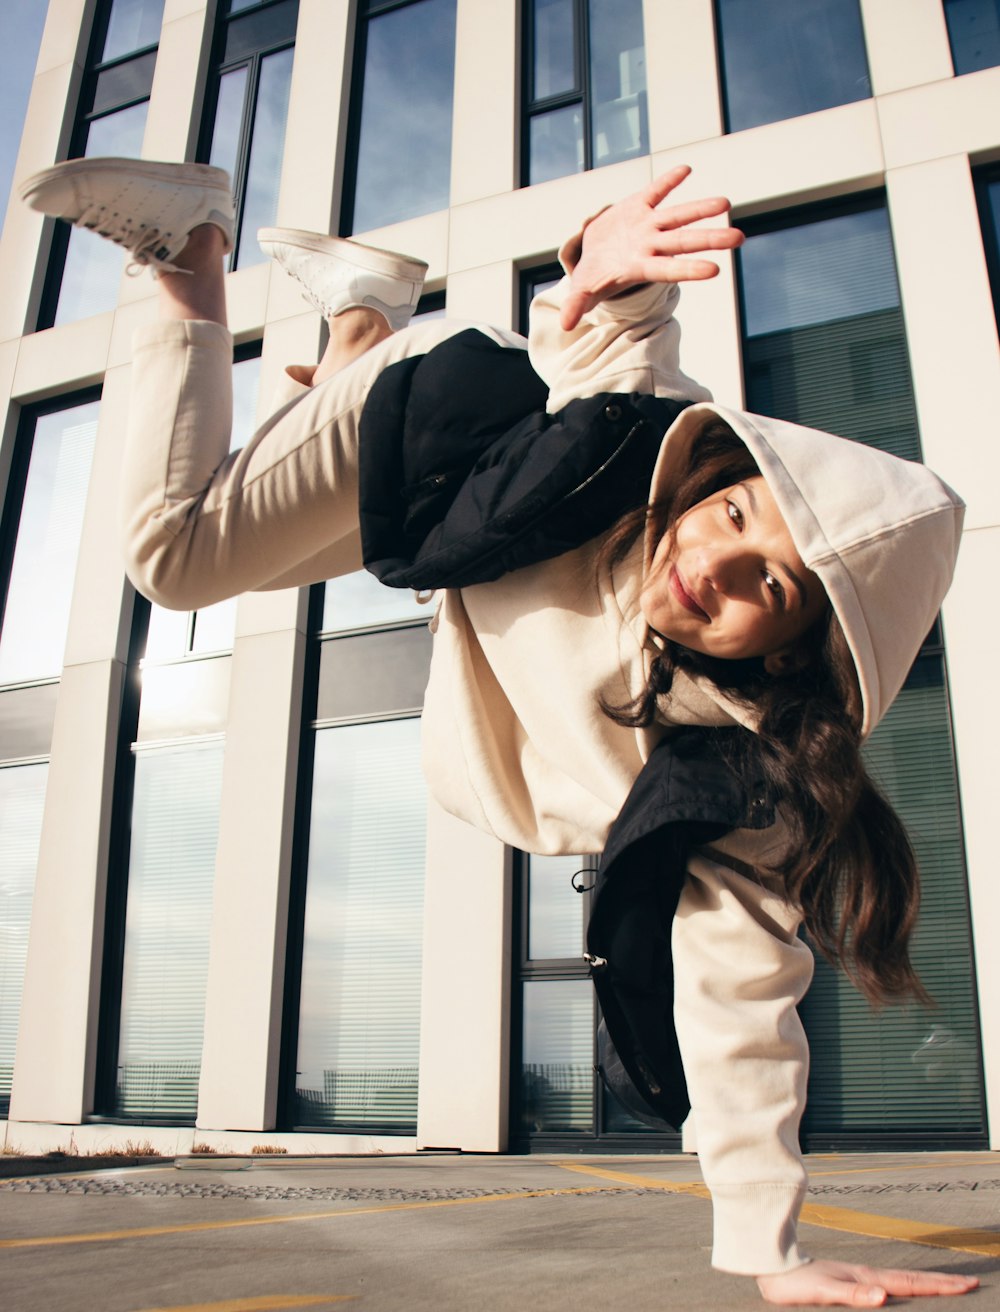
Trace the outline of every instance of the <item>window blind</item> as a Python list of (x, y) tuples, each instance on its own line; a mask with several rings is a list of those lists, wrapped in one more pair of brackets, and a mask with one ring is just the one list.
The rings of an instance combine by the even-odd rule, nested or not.
[(296, 1117), (301, 1124), (346, 1128), (362, 1127), (400, 1134), (415, 1132), (417, 1113), (426, 801), (419, 757), (419, 720), (406, 719), (324, 729), (316, 734), (313, 797), (307, 877), (296, 1086)]
[(115, 1114), (125, 1117), (150, 1117), (192, 1122), (196, 1114), (201, 1057), (212, 898), (222, 773), (223, 743), (211, 741), (137, 752), (128, 884)]

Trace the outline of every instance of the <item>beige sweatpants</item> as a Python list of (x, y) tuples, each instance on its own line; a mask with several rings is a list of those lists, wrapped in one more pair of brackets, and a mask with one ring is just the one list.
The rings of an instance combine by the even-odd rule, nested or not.
[[(220, 325), (203, 321), (162, 322), (139, 331), (135, 342), (128, 442), (122, 484), (123, 542), (127, 573), (139, 591), (157, 603), (175, 609), (194, 609), (249, 590), (303, 585), (354, 571), (362, 566), (358, 519), (358, 431), (361, 412), (373, 382), (388, 365), (426, 351), (472, 324), (428, 319), (394, 334), (319, 386), (307, 388), (289, 380), (276, 409), (243, 449), (229, 455), (232, 414), (232, 336)], [(483, 332), (502, 344), (524, 346), (523, 338), (483, 326)]]

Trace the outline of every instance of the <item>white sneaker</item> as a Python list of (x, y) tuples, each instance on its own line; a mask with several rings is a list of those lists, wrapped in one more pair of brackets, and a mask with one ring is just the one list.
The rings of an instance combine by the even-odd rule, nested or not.
[(326, 318), (334, 317), (350, 308), (369, 307), (381, 312), (395, 331), (405, 327), (417, 306), (428, 265), (422, 261), (348, 240), (294, 229), (262, 228), (256, 234), (262, 250), (302, 285), (304, 298)]
[(44, 170), (27, 179), (19, 188), (21, 198), (32, 208), (94, 232), (125, 247), (133, 256), (127, 272), (135, 275), (148, 265), (156, 272), (178, 272), (172, 261), (182, 250), (193, 227), (210, 222), (223, 231), (227, 252), (233, 248), (234, 214), (229, 175), (224, 170), (202, 164), (165, 163), (119, 158), (75, 158)]

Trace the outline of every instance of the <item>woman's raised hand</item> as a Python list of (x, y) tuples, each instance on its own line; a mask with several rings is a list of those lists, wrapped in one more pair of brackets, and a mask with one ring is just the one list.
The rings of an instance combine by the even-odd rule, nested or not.
[(692, 172), (688, 166), (679, 166), (660, 176), (646, 188), (608, 208), (588, 224), (583, 235), (582, 253), (571, 274), (571, 287), (561, 311), (562, 329), (572, 331), (584, 314), (605, 299), (643, 283), (703, 280), (716, 276), (720, 268), (713, 260), (689, 257), (706, 251), (732, 249), (742, 244), (744, 234), (731, 226), (693, 227), (698, 221), (727, 214), (730, 203), (722, 196), (664, 206), (662, 202)]
[(886, 1303), (887, 1297), (952, 1296), (967, 1293), (979, 1286), (977, 1277), (934, 1272), (884, 1269), (830, 1261), (814, 1261), (782, 1274), (757, 1277), (757, 1283), (764, 1300), (775, 1305), (817, 1306), (879, 1307)]

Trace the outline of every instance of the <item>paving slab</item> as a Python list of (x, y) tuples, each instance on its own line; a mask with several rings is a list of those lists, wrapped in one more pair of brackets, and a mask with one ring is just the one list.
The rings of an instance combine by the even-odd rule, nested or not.
[[(356, 1307), (364, 1312), (504, 1312), (622, 1306), (687, 1312), (735, 1312), (763, 1306), (751, 1281), (710, 1270), (711, 1215), (695, 1157), (683, 1155), (613, 1156), (483, 1156), (447, 1154), (368, 1158), (179, 1160), (162, 1166), (88, 1170), (0, 1180), (0, 1305), (9, 1312), (275, 1312), (281, 1309)], [(812, 1184), (801, 1235), (809, 1252), (842, 1260), (977, 1273), (984, 1286), (966, 1302), (970, 1312), (1000, 1311), (1000, 1153), (825, 1156), (809, 1159)]]

